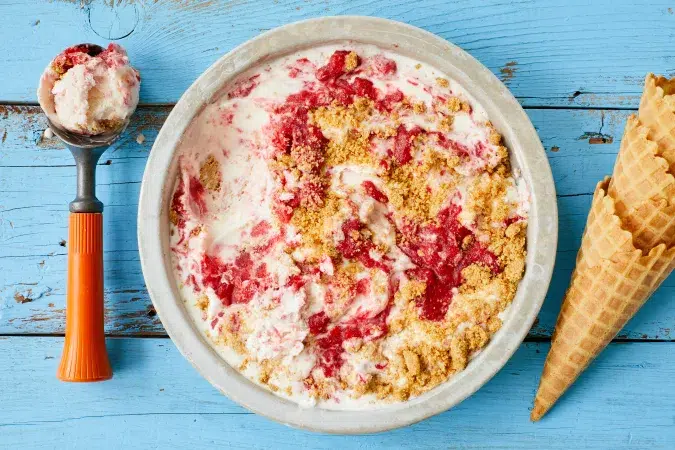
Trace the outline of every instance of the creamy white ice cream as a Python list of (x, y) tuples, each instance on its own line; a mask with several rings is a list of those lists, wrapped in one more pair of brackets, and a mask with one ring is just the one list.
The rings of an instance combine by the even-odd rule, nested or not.
[(42, 108), (55, 125), (74, 132), (90, 135), (94, 135), (117, 128), (127, 120), (134, 111), (139, 101), (140, 79), (139, 72), (130, 65), (126, 51), (118, 44), (111, 44), (100, 53), (96, 54), (86, 44), (68, 48), (58, 55), (43, 72), (38, 90), (38, 99)]

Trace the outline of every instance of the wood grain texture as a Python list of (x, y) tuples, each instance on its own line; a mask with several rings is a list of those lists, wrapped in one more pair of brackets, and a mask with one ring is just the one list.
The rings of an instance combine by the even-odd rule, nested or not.
[(367, 436), (323, 436), (287, 428), (250, 413), (228, 400), (202, 379), (167, 339), (110, 339), (108, 345), (115, 374), (112, 381), (94, 384), (68, 384), (58, 382), (53, 376), (61, 350), (62, 338), (15, 337), (0, 339), (0, 392), (4, 393), (0, 415), (0, 445), (5, 448), (37, 449), (48, 448), (204, 448), (208, 447), (293, 449), (298, 448), (332, 449), (337, 448), (482, 448), (556, 449), (607, 448), (616, 449), (671, 448), (675, 433), (675, 391), (662, 389), (663, 380), (675, 378), (675, 369), (669, 362), (675, 358), (675, 345), (664, 343), (611, 344), (547, 417), (537, 424), (529, 423), (529, 411), (548, 346), (543, 343), (523, 344), (506, 366), (477, 393), (452, 410), (402, 430)]
[[(41, 135), (46, 123), (36, 106), (0, 107), (0, 134), (6, 138), (0, 149), (0, 273), (5, 274), (0, 286), (0, 334), (62, 333), (64, 329), (67, 205), (75, 193), (75, 171), (71, 155), (55, 140), (44, 140)], [(98, 197), (104, 202), (106, 331), (113, 335), (164, 334), (163, 329), (147, 295), (137, 252), (136, 227), (138, 194), (147, 156), (158, 131), (171, 107), (143, 107), (137, 113), (127, 132), (102, 158), (98, 170)], [(560, 234), (557, 263), (549, 293), (537, 323), (530, 334), (530, 338), (548, 338), (552, 333), (562, 297), (569, 280), (596, 182), (611, 171), (628, 111), (529, 109), (529, 114), (539, 133), (549, 156), (559, 196)], [(621, 333), (620, 338), (670, 340), (675, 326), (675, 277), (671, 277)], [(140, 144), (136, 140), (141, 134), (146, 140)], [(606, 144), (590, 144), (602, 138)]]
[(541, 423), (529, 423), (529, 410), (549, 346), (546, 342), (526, 342), (491, 382), (453, 410), (399, 431), (361, 437), (321, 436), (287, 428), (250, 413), (228, 400), (201, 378), (166, 337), (108, 339), (108, 347), (115, 373), (113, 381), (96, 384), (61, 384), (54, 378), (64, 339), (27, 335), (63, 333), (68, 204), (75, 192), (75, 168), (69, 153), (56, 141), (41, 138), (46, 122), (34, 105), (37, 80), (44, 67), (57, 52), (76, 42), (106, 43), (112, 39), (126, 47), (143, 77), (140, 108), (122, 139), (102, 157), (98, 171), (98, 193), (104, 203), (107, 333), (126, 336), (165, 335), (144, 286), (137, 250), (136, 215), (140, 184), (148, 152), (171, 107), (179, 97), (201, 72), (233, 47), (276, 26), (311, 17), (348, 14), (386, 17), (424, 28), (464, 48), (502, 79), (526, 108), (545, 146), (559, 192), (560, 238), (558, 258), (548, 297), (529, 338), (536, 341), (549, 339), (574, 262), (596, 181), (611, 172), (627, 115), (636, 108), (646, 72), (675, 74), (672, 44), (675, 34), (675, 6), (669, 1), (634, 2), (629, 0), (427, 0), (415, 3), (409, 0), (54, 0), (0, 1), (3, 24), (0, 42), (0, 415), (0, 448), (226, 448), (323, 449), (427, 448), (612, 449), (672, 448), (675, 440), (674, 378), (675, 276), (671, 277), (619, 335), (620, 339), (670, 341), (611, 344)]
[(635, 2), (628, 0), (516, 0), (461, 1), (427, 0), (422, 5), (404, 0), (283, 0), (214, 0), (205, 2), (168, 0), (142, 1), (33, 1), (27, 2), (0, 2), (0, 15), (9, 19), (3, 22), (3, 38), (0, 43), (0, 100), (10, 102), (36, 102), (35, 87), (39, 74), (54, 55), (67, 46), (79, 42), (105, 43), (113, 38), (127, 48), (132, 60), (142, 73), (142, 103), (173, 103), (204, 69), (229, 50), (264, 31), (298, 20), (329, 15), (358, 15), (377, 16), (406, 22), (432, 32), (464, 48), (504, 80), (525, 106), (555, 106), (636, 107), (646, 72), (675, 73), (675, 58), (671, 50), (675, 27), (672, 1)]

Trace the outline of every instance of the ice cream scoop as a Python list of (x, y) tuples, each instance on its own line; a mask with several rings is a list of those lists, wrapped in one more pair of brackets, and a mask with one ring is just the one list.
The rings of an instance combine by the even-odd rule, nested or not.
[[(113, 376), (105, 345), (103, 289), (104, 283), (103, 260), (103, 204), (95, 196), (95, 175), (97, 162), (106, 149), (117, 140), (128, 124), (137, 102), (137, 97), (130, 110), (126, 109), (103, 126), (99, 118), (84, 113), (83, 127), (71, 126), (78, 121), (64, 120), (65, 115), (54, 111), (54, 99), (48, 95), (55, 90), (55, 86), (83, 61), (87, 64), (106, 51), (101, 46), (90, 44), (81, 44), (68, 49), (57, 57), (43, 75), (38, 93), (40, 103), (48, 118), (50, 130), (67, 145), (75, 160), (77, 171), (77, 196), (69, 205), (68, 272), (67, 281), (66, 330), (63, 355), (56, 376), (63, 381), (87, 382), (107, 380)], [(69, 51), (77, 54), (69, 56), (67, 65), (60, 65), (59, 71), (54, 71), (55, 62)], [(86, 93), (69, 91), (69, 95), (84, 98), (89, 95), (86, 107), (100, 101)], [(77, 100), (65, 97), (59, 101), (64, 105), (73, 105)], [(47, 90), (45, 83), (52, 88)], [(98, 83), (101, 79), (92, 81)]]

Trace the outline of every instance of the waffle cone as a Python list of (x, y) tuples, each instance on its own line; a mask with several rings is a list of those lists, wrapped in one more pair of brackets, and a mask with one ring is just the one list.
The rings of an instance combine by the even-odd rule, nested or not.
[(645, 86), (639, 109), (639, 118), (642, 124), (649, 128), (649, 133), (648, 137), (659, 145), (659, 153), (668, 163), (671, 173), (675, 174), (675, 78), (670, 80), (663, 77), (658, 77), (652, 74), (648, 74), (645, 80)]
[(664, 243), (651, 249), (647, 255), (633, 245), (632, 233), (623, 228), (621, 220), (616, 214), (615, 202), (607, 193), (610, 179), (606, 179), (597, 185), (574, 272), (560, 312), (531, 415), (533, 421), (539, 420), (623, 327), (672, 270), (675, 266), (675, 248), (667, 248)]
[(659, 156), (659, 144), (649, 139), (650, 129), (642, 124), (634, 114), (628, 118), (611, 181), (607, 193), (615, 201), (616, 215), (621, 219), (624, 228), (632, 233), (636, 247), (646, 252), (660, 243), (665, 243), (669, 248), (675, 241), (675, 178), (669, 171), (668, 161)]

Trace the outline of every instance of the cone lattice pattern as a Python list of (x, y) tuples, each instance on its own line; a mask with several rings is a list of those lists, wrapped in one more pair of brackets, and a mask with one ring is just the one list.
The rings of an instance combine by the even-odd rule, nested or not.
[(675, 79), (668, 79), (650, 74), (646, 78), (644, 90), (639, 109), (639, 117), (642, 123), (649, 128), (649, 138), (659, 145), (660, 155), (668, 161), (671, 173), (675, 173)]
[(630, 116), (627, 122), (620, 150), (609, 187), (609, 196), (614, 199), (616, 206), (616, 213), (622, 221), (625, 228), (632, 233), (636, 247), (646, 251), (661, 243), (671, 246), (675, 240), (675, 177), (670, 173), (668, 162), (659, 155), (659, 146), (648, 138), (649, 129), (641, 124), (637, 117)]
[(531, 415), (532, 420), (539, 420), (632, 317), (675, 267), (675, 179), (672, 174), (675, 167), (675, 81), (648, 75), (638, 117), (632, 116), (628, 120), (612, 179), (607, 178), (597, 185), (575, 268), (556, 326)]
[(664, 243), (670, 247), (675, 245), (675, 202), (671, 201), (669, 204), (666, 200), (652, 200), (643, 203), (638, 208), (634, 209), (630, 215), (624, 219), (624, 224), (625, 228), (633, 233), (635, 245), (643, 250), (652, 248), (660, 243)]
[(658, 156), (658, 144), (648, 139), (649, 129), (641, 125), (637, 117), (633, 115), (628, 118), (614, 172), (609, 188), (609, 193), (615, 200), (617, 204), (617, 210), (632, 210), (645, 201), (651, 199), (671, 199), (675, 194), (675, 177), (669, 173), (669, 168), (666, 160)]

